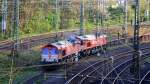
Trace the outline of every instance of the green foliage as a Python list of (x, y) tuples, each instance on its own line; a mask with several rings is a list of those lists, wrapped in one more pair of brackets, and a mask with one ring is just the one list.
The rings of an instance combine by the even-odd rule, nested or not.
[(76, 24), (76, 20), (72, 19), (70, 19), (68, 27), (69, 26), (71, 28), (73, 28), (77, 26)]
[[(21, 52), (19, 57), (15, 60), (14, 69), (12, 70), (17, 70), (13, 72), (13, 84), (21, 84), (30, 78), (33, 78), (31, 77), (35, 76), (41, 72), (37, 71), (38, 68), (30, 68), (27, 66), (25, 65), (30, 65), (31, 67), (32, 63), (34, 65), (39, 63), (40, 61), (40, 52), (35, 50), (33, 50), (29, 53), (25, 52)], [(0, 52), (0, 60), (1, 58), (0, 63), (0, 84), (8, 84), (9, 80), (10, 71), (11, 61), (10, 57), (8, 56), (8, 52)], [(25, 67), (21, 69), (22, 68), (17, 69), (16, 67), (18, 66), (19, 67)]]
[(114, 19), (118, 17), (123, 15), (123, 9), (120, 7), (115, 8), (109, 7), (108, 10), (110, 12), (110, 16), (113, 20)]
[[(58, 20), (58, 25), (60, 21), (60, 18), (54, 13), (50, 12), (46, 15), (48, 16), (42, 16), (45, 14), (43, 14), (43, 11), (41, 11), (37, 12), (38, 15), (39, 16), (34, 16), (33, 16), (31, 21), (27, 24), (25, 25), (27, 25), (25, 29), (25, 34), (32, 33), (39, 33), (50, 32), (56, 29), (56, 26), (58, 29), (59, 25), (58, 27), (56, 23)], [(40, 16), (41, 16), (43, 17), (39, 19), (36, 19), (40, 17), (37, 17)]]
[[(64, 29), (79, 28), (80, 26), (80, 19), (79, 21), (80, 13), (80, 4), (75, 5), (73, 4), (70, 9), (62, 8), (64, 7), (60, 4), (58, 4), (60, 8), (59, 10), (58, 8), (58, 12), (56, 15), (55, 5), (56, 7), (56, 0), (37, 0), (38, 3), (32, 4), (23, 4), (22, 3), (21, 8), (23, 12), (24, 13), (20, 13), (20, 27), (19, 31), (22, 37), (28, 34), (31, 35), (35, 34), (51, 32), (58, 31), (62, 28), (61, 27)], [(118, 6), (117, 8), (116, 1), (117, 0), (111, 0), (108, 2), (110, 7), (107, 9), (105, 13), (102, 13), (102, 10), (97, 10), (97, 6), (95, 6), (89, 7), (89, 5), (85, 5), (84, 18), (87, 20), (83, 23), (85, 24), (84, 27), (90, 29), (96, 26), (95, 21), (94, 23), (95, 19), (96, 11), (100, 11), (102, 16), (103, 14), (105, 18), (106, 18), (105, 14), (109, 14), (107, 18), (108, 19), (104, 21), (104, 25), (118, 25), (123, 24), (124, 18), (123, 6)], [(130, 22), (134, 15), (134, 7), (133, 0), (132, 0), (128, 2), (128, 22)], [(148, 1), (144, 0), (141, 0), (140, 3), (141, 16), (143, 20), (146, 20), (145, 12), (148, 4), (146, 2)], [(11, 36), (11, 23), (10, 19), (12, 14), (8, 14), (8, 19), (7, 30), (5, 38), (10, 38)], [(1, 33), (1, 31), (0, 32), (0, 40), (3, 40), (4, 38)], [(0, 25), (1, 25), (1, 21), (2, 17), (0, 15)], [(27, 21), (26, 21), (25, 17), (28, 17)], [(111, 5), (115, 5), (116, 7), (112, 8), (114, 7)], [(86, 2), (85, 0), (85, 4), (87, 4)], [(1, 30), (1, 26), (0, 26), (0, 30)], [(26, 15), (21, 15), (24, 14)], [(94, 1), (93, 3), (95, 3)], [(62, 27), (63, 26), (65, 27)]]

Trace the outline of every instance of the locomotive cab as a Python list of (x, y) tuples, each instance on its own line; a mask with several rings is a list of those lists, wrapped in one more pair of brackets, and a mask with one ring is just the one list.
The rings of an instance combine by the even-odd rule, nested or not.
[(44, 62), (48, 62), (46, 63), (51, 62), (58, 62), (59, 51), (56, 47), (49, 45), (46, 46), (42, 48), (42, 52), (41, 56), (42, 60), (40, 61)]
[(88, 48), (93, 47), (91, 46), (95, 45), (95, 43), (96, 37), (93, 35), (86, 35), (84, 36), (79, 36), (76, 38), (80, 39), (81, 45), (83, 45)]

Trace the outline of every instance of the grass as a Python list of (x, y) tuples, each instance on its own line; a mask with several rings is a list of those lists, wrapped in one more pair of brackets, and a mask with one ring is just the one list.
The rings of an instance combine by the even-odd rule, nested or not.
[(14, 84), (20, 84), (35, 76), (41, 72), (37, 71), (35, 70), (37, 69), (29, 69), (31, 70), (27, 69), (29, 70), (23, 70), (17, 73), (17, 75), (16, 75), (14, 80)]
[[(38, 51), (31, 50), (30, 53), (26, 52), (21, 52), (19, 56), (20, 57), (15, 58), (15, 66), (14, 65), (13, 80), (14, 84), (21, 84), (23, 81), (28, 79), (38, 74), (40, 72), (36, 70), (38, 69), (36, 68), (30, 68), (30, 70), (27, 66), (33, 65), (39, 63), (40, 59), (40, 52)], [(8, 84), (10, 71), (11, 60), (7, 53), (0, 53), (0, 84)], [(15, 67), (20, 67), (24, 67), (24, 69), (16, 69)]]

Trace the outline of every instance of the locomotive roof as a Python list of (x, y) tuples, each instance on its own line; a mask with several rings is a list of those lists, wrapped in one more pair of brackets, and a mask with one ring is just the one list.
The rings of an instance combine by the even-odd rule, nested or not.
[(68, 46), (72, 45), (72, 43), (66, 40), (61, 40), (63, 41), (59, 41), (51, 44), (52, 45), (58, 48), (58, 49), (67, 47)]
[(86, 35), (82, 36), (78, 36), (79, 39), (84, 40), (95, 40), (96, 38), (96, 36), (94, 35)]
[[(96, 38), (96, 36), (91, 34), (91, 35), (78, 36), (76, 37), (82, 40), (95, 40)], [(107, 37), (105, 36), (107, 35), (103, 34), (98, 37), (102, 38)]]

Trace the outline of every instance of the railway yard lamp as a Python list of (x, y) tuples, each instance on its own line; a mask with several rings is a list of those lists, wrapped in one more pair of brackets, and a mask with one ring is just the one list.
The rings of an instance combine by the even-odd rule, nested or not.
[(135, 83), (137, 84), (138, 81), (139, 83), (140, 77), (140, 65), (139, 61), (140, 59), (140, 55), (139, 51), (140, 51), (139, 45), (140, 45), (139, 39), (139, 35), (140, 23), (139, 24), (140, 20), (140, 16), (139, 5), (139, 0), (135, 0), (135, 17), (134, 32), (134, 37), (133, 46), (134, 50), (132, 62), (132, 65), (130, 69), (131, 73), (133, 73), (136, 80), (137, 79), (139, 80)]

